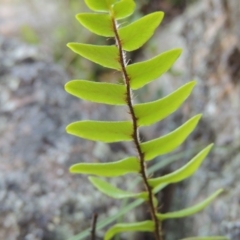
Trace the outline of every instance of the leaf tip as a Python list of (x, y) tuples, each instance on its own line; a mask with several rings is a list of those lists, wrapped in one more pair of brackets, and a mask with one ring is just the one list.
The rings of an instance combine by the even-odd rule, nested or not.
[(67, 92), (68, 92), (69, 82), (67, 82), (64, 86), (64, 90)]
[(224, 192), (224, 189), (222, 188), (218, 190), (217, 193), (218, 195)]
[(205, 151), (207, 155), (208, 155), (210, 151), (211, 151), (214, 145), (214, 143), (212, 143), (208, 145), (203, 151)]
[(72, 49), (74, 43), (67, 43), (67, 45), (66, 46), (71, 49)]
[(72, 173), (76, 173), (76, 164), (69, 167), (69, 172)]
[(211, 150), (214, 146), (214, 143), (212, 143), (207, 147)]
[(159, 11), (155, 13), (159, 15), (159, 17), (162, 17), (162, 19), (165, 15), (166, 14), (162, 11)]
[(75, 17), (77, 20), (81, 19), (81, 15), (83, 14), (79, 13), (75, 15)]
[(196, 119), (198, 121), (202, 118), (203, 114), (198, 114), (193, 118)]
[(70, 134), (71, 132), (71, 125), (73, 124), (70, 124), (66, 126), (65, 131)]
[(182, 53), (183, 51), (183, 49), (182, 48), (176, 48), (175, 50), (179, 57)]
[(197, 81), (195, 80), (193, 80), (188, 83), (192, 85), (192, 87), (195, 87), (197, 83)]
[(176, 48), (172, 49), (165, 53), (171, 53), (174, 58), (177, 59), (180, 57), (183, 51), (183, 49), (181, 48)]
[(158, 18), (159, 25), (161, 23), (165, 15), (165, 13), (161, 11), (156, 11), (158, 12), (151, 13), (153, 14), (157, 17), (155, 18)]

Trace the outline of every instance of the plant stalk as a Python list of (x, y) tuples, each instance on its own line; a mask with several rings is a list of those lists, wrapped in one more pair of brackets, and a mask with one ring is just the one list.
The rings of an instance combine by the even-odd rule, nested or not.
[(91, 233), (91, 240), (95, 240), (96, 238), (96, 228), (98, 216), (98, 214), (94, 213), (96, 214), (93, 214), (92, 218)]
[(125, 84), (127, 92), (126, 96), (126, 100), (132, 120), (133, 126), (133, 131), (132, 136), (134, 144), (137, 150), (139, 160), (141, 168), (140, 173), (142, 177), (145, 187), (145, 188), (148, 193), (148, 201), (152, 219), (154, 223), (155, 227), (154, 232), (155, 236), (155, 240), (162, 240), (162, 233), (161, 226), (160, 222), (157, 217), (157, 210), (154, 205), (154, 194), (150, 185), (149, 184), (147, 180), (148, 180), (147, 171), (145, 163), (144, 154), (141, 150), (140, 144), (141, 142), (139, 136), (139, 129), (137, 121), (138, 120), (134, 112), (132, 96), (132, 91), (130, 85), (130, 78), (127, 73), (126, 69), (127, 63), (125, 57), (125, 53), (122, 47), (121, 39), (120, 38), (118, 32), (118, 27), (116, 22), (113, 16), (112, 15), (112, 20), (115, 36), (116, 46), (118, 47), (119, 53), (119, 62), (121, 66), (121, 70), (122, 74)]

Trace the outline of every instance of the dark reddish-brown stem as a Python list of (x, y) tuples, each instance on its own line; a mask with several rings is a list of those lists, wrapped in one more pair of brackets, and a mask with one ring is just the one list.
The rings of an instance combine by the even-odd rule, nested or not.
[(91, 233), (91, 240), (95, 240), (96, 234), (96, 228), (98, 215), (96, 213), (94, 214), (93, 214), (92, 218)]
[(148, 193), (148, 199), (151, 215), (155, 225), (155, 231), (154, 229), (155, 239), (158, 240), (162, 240), (161, 227), (159, 221), (157, 217), (157, 210), (154, 205), (154, 194), (151, 187), (148, 182), (148, 178), (147, 173), (144, 157), (144, 154), (141, 149), (140, 144), (139, 132), (137, 120), (138, 120), (135, 114), (133, 106), (132, 95), (132, 91), (130, 85), (130, 78), (127, 73), (126, 66), (127, 64), (125, 60), (124, 51), (122, 47), (122, 45), (120, 37), (119, 37), (117, 24), (113, 16), (112, 18), (113, 26), (115, 35), (115, 39), (119, 52), (119, 62), (121, 66), (121, 70), (124, 80), (127, 92), (126, 95), (126, 100), (132, 120), (133, 124), (133, 131), (132, 136), (134, 144), (137, 150), (138, 155), (141, 167), (141, 169), (140, 173), (142, 177), (145, 187)]

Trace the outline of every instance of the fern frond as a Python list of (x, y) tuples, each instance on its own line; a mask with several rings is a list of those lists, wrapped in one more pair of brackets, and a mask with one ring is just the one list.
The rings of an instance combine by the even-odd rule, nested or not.
[[(131, 198), (138, 198), (138, 203), (147, 202), (152, 219), (143, 222), (115, 224), (105, 234), (104, 240), (109, 240), (119, 233), (133, 231), (145, 231), (152, 232), (157, 240), (162, 240), (163, 236), (160, 222), (167, 219), (184, 217), (194, 214), (203, 209), (223, 191), (221, 189), (202, 202), (192, 207), (171, 213), (161, 213), (158, 209), (158, 201), (155, 194), (169, 184), (181, 181), (195, 173), (212, 148), (212, 144), (205, 148), (183, 167), (167, 175), (154, 178), (149, 177), (146, 163), (158, 156), (172, 152), (181, 145), (194, 130), (201, 118), (201, 114), (196, 115), (175, 130), (161, 137), (142, 143), (139, 136), (139, 128), (151, 125), (160, 121), (176, 111), (190, 95), (196, 83), (195, 81), (189, 82), (164, 98), (148, 103), (133, 104), (133, 91), (151, 83), (169, 70), (183, 51), (178, 48), (162, 53), (148, 60), (128, 65), (129, 61), (126, 56), (126, 51), (133, 51), (143, 46), (153, 35), (155, 31), (162, 21), (164, 16), (164, 12), (157, 12), (149, 14), (131, 23), (127, 24), (118, 21), (128, 17), (133, 14), (135, 7), (135, 0), (85, 0), (86, 4), (94, 13), (80, 13), (76, 17), (81, 25), (96, 34), (105, 37), (115, 38), (115, 45), (102, 46), (80, 43), (71, 43), (67, 45), (72, 51), (89, 60), (104, 67), (119, 71), (122, 75), (122, 84), (92, 82), (85, 80), (73, 80), (65, 85), (66, 91), (79, 98), (94, 102), (119, 106), (126, 105), (131, 119), (127, 121), (98, 121), (86, 120), (72, 123), (67, 126), (66, 131), (70, 134), (89, 140), (110, 143), (122, 141), (130, 141), (134, 144), (136, 155), (115, 162), (105, 163), (79, 163), (72, 166), (69, 172), (93, 175), (99, 176), (89, 178), (90, 182), (101, 192), (110, 197), (118, 199)], [(134, 173), (140, 175), (145, 189), (138, 193), (122, 190), (103, 180), (98, 177), (120, 177), (129, 173)], [(214, 236), (208, 239), (214, 240)]]

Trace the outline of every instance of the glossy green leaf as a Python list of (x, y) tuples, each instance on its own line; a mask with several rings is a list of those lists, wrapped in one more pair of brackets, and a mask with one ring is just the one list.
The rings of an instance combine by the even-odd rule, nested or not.
[(189, 177), (197, 171), (199, 167), (206, 157), (212, 148), (213, 146), (213, 144), (210, 145), (204, 149), (198, 154), (189, 162), (186, 165), (172, 173), (156, 178), (147, 180), (152, 187), (159, 187), (157, 186), (167, 183), (165, 184), (175, 183), (183, 180)]
[(129, 173), (139, 173), (140, 171), (140, 167), (138, 159), (135, 157), (129, 157), (122, 160), (114, 162), (106, 163), (79, 163), (74, 165), (70, 167), (70, 172), (73, 173), (90, 174), (105, 177), (115, 177), (122, 176)]
[(160, 221), (162, 221), (168, 219), (177, 218), (181, 218), (189, 216), (201, 211), (202, 210), (210, 204), (217, 196), (223, 192), (223, 190), (221, 189), (217, 191), (209, 197), (200, 203), (192, 207), (181, 210), (180, 211), (172, 212), (164, 214), (158, 214), (157, 216)]
[(191, 93), (194, 86), (197, 82), (193, 81), (186, 84), (168, 96), (156, 101), (148, 103), (134, 105), (134, 111), (138, 120), (138, 125), (141, 126), (148, 126), (157, 122), (165, 118), (178, 109)]
[(111, 5), (115, 3), (117, 1), (115, 0), (85, 0), (86, 5), (92, 10), (95, 11), (104, 12), (108, 12), (111, 7)]
[(164, 17), (164, 13), (162, 12), (156, 12), (148, 15), (126, 26), (119, 29), (119, 34), (121, 41), (123, 49), (127, 51), (131, 51), (135, 50), (139, 48), (145, 43), (149, 40), (149, 38), (153, 35), (155, 30), (159, 25)]
[(174, 131), (162, 137), (143, 143), (141, 145), (142, 152), (144, 153), (145, 159), (147, 161), (152, 159), (160, 155), (166, 154), (174, 150), (183, 143), (190, 133), (194, 130), (200, 119), (202, 115), (200, 114), (192, 118), (180, 127), (178, 128)]
[(126, 87), (123, 85), (107, 83), (98, 82), (94, 82), (83, 80), (72, 80), (65, 85), (65, 90), (69, 93), (79, 98), (90, 101), (114, 105), (126, 105)]
[(229, 238), (220, 236), (210, 236), (208, 237), (193, 237), (181, 239), (182, 240), (231, 240)]
[(168, 51), (161, 54), (151, 59), (146, 61), (133, 64), (127, 66), (127, 73), (131, 80), (130, 83), (132, 89), (135, 90), (140, 88), (161, 76), (163, 74), (168, 71), (183, 51), (180, 49), (174, 49), (169, 51)]
[(99, 141), (109, 143), (123, 141), (131, 141), (132, 139), (132, 135), (133, 129), (132, 122), (129, 121), (115, 122), (93, 121), (78, 121), (80, 122), (75, 122), (68, 125), (66, 129), (67, 133), (83, 138), (95, 141)]
[(116, 234), (123, 232), (131, 232), (135, 231), (144, 232), (153, 232), (154, 230), (154, 225), (153, 221), (145, 221), (143, 222), (131, 223), (127, 223), (117, 224), (110, 228), (106, 233), (104, 237), (104, 240), (109, 240), (113, 238)]
[(128, 192), (120, 189), (116, 187), (101, 179), (94, 177), (89, 177), (90, 182), (101, 192), (112, 198), (117, 199), (131, 198), (144, 199), (146, 200), (148, 198), (148, 194), (147, 192), (137, 193)]
[(114, 33), (113, 26), (110, 15), (108, 14), (87, 13), (81, 13), (77, 15), (76, 16), (77, 20), (86, 28), (92, 32), (98, 35), (108, 37), (114, 37)]
[(118, 20), (118, 19), (122, 19), (127, 17), (133, 14), (133, 13), (135, 9), (135, 2), (132, 0), (121, 0), (113, 5), (114, 18)]
[(116, 46), (100, 46), (87, 44), (77, 43), (70, 43), (66, 45), (74, 52), (91, 61), (106, 67), (118, 70), (121, 68), (120, 64), (118, 60), (118, 50)]

